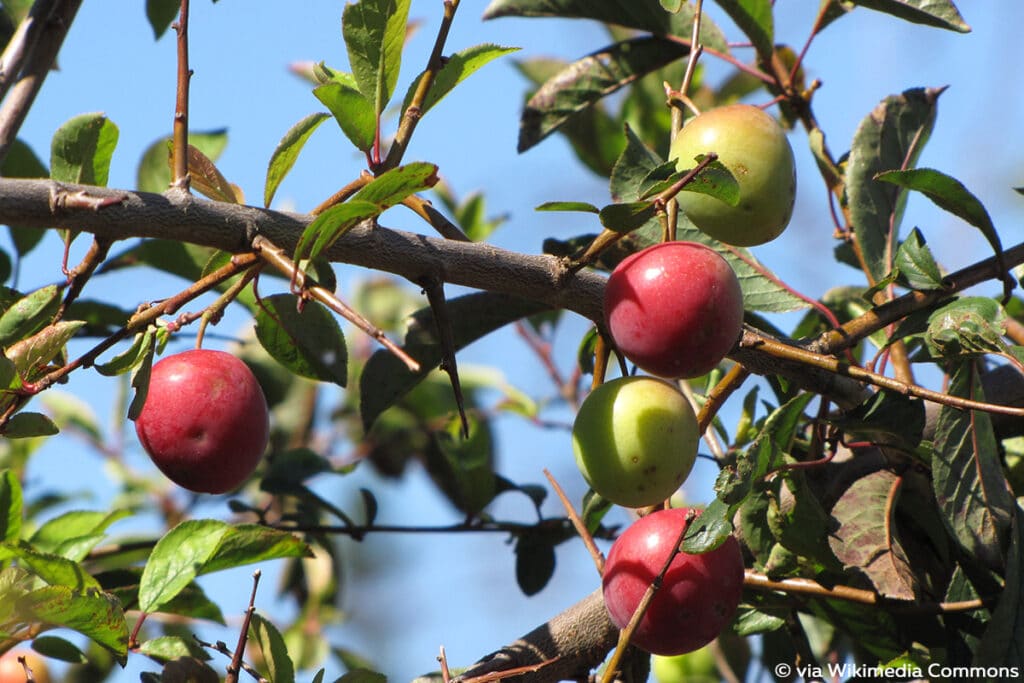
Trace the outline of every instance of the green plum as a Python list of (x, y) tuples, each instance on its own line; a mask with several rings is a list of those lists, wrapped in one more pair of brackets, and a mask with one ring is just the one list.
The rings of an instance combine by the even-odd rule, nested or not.
[(677, 388), (665, 381), (647, 376), (635, 376), (615, 379), (602, 384), (588, 395), (577, 414), (573, 428), (573, 445), (577, 463), (584, 477), (595, 492), (612, 502), (627, 507), (637, 508), (658, 504), (671, 496), (686, 479), (695, 461), (699, 436), (696, 418), (690, 403)]

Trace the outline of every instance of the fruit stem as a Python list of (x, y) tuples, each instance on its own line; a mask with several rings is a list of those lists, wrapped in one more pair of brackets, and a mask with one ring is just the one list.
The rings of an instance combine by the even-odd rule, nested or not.
[(591, 534), (579, 516), (562, 488), (547, 468), (542, 471), (562, 503), (568, 517), (590, 553), (599, 575), (603, 574), (605, 558), (596, 545)]

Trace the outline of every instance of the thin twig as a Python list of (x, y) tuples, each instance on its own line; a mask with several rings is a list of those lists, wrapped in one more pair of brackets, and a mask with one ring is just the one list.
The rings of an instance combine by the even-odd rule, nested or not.
[(385, 333), (356, 311), (343, 302), (331, 291), (319, 285), (309, 284), (304, 273), (285, 253), (283, 249), (277, 246), (261, 235), (257, 235), (252, 242), (253, 250), (262, 258), (275, 267), (284, 275), (291, 278), (298, 289), (326, 306), (340, 315), (377, 341), (402, 361), (411, 372), (419, 372), (421, 365), (387, 337)]
[(590, 554), (594, 562), (599, 575), (603, 574), (605, 558), (594, 542), (593, 537), (579, 516), (562, 488), (547, 468), (542, 471), (562, 503), (567, 515)]
[(261, 571), (257, 569), (253, 574), (253, 584), (249, 602), (239, 633), (238, 641), (228, 668), (225, 683), (237, 683), (238, 679), (238, 674), (241, 669), (252, 616), (255, 611), (255, 599), (261, 575)]
[(177, 34), (177, 68), (176, 77), (177, 83), (175, 109), (173, 120), (172, 173), (172, 187), (185, 191), (189, 191), (188, 159), (189, 84), (191, 75), (189, 64), (188, 41), (189, 0), (181, 0), (179, 18), (173, 27)]
[(427, 96), (444, 64), (443, 52), (460, 0), (444, 0), (444, 10), (437, 36), (426, 68), (422, 74), (409, 105), (404, 110), (398, 129), (389, 149), (387, 156), (374, 171), (377, 174), (398, 166), (401, 162), (418, 122), (422, 115)]

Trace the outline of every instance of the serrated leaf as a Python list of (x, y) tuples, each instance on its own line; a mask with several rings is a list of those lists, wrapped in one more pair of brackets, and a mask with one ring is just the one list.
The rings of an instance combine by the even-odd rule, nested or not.
[(918, 229), (914, 228), (908, 236), (900, 245), (896, 254), (895, 265), (899, 276), (909, 287), (919, 290), (933, 290), (945, 288), (941, 271), (925, 241), (924, 237)]
[(521, 116), (518, 150), (522, 152), (532, 147), (563, 125), (574, 115), (592, 106), (606, 96), (635, 81), (642, 76), (688, 54), (689, 48), (678, 43), (655, 37), (642, 37), (617, 43), (574, 62), (546, 82), (528, 101)]
[(962, 219), (980, 230), (993, 249), (997, 257), (1003, 253), (1000, 238), (988, 212), (980, 200), (955, 178), (933, 169), (924, 168), (901, 171), (890, 171), (879, 174), (878, 179), (922, 193), (942, 209)]
[(360, 0), (345, 6), (342, 21), (342, 31), (354, 77), (360, 91), (373, 105), (377, 118), (383, 112), (393, 92), (398, 78), (411, 0)]
[(906, 194), (900, 188), (881, 183), (876, 179), (877, 173), (913, 166), (931, 132), (936, 116), (939, 90), (914, 89), (885, 99), (861, 122), (854, 136), (845, 172), (845, 181), (854, 233), (861, 250), (864, 265), (874, 282), (882, 280), (892, 269)]
[(378, 215), (381, 211), (380, 207), (370, 202), (350, 200), (327, 209), (306, 227), (295, 249), (295, 259), (298, 261), (315, 259), (346, 232), (360, 222)]
[[(226, 623), (219, 606), (208, 598), (201, 588), (196, 582), (192, 582), (183, 589), (162, 607), (165, 612), (183, 617), (208, 620), (222, 625)], [(94, 575), (105, 591), (115, 596), (126, 606), (138, 605), (138, 590), (144, 567), (133, 567), (108, 570)]]
[[(681, 189), (686, 192), (694, 192), (711, 196), (731, 206), (738, 206), (740, 198), (740, 192), (737, 180), (724, 164), (717, 160), (707, 165), (694, 179)], [(680, 179), (682, 174), (677, 174)], [(702, 160), (703, 156), (696, 161)]]
[[(990, 567), (1001, 570), (1003, 565), (1002, 543), (1006, 540), (1016, 503), (1003, 474), (996, 440), (989, 415), (982, 411), (968, 411), (942, 406), (936, 422), (932, 463), (932, 480), (937, 503), (945, 523), (956, 540), (968, 553)], [(948, 389), (950, 395), (984, 401), (977, 367), (972, 360), (960, 364), (952, 375)]]
[[(145, 151), (139, 163), (136, 180), (137, 188), (141, 191), (161, 193), (167, 190), (171, 181), (170, 161), (172, 146), (171, 137), (163, 137), (152, 143)], [(219, 158), (227, 144), (227, 133), (225, 129), (208, 131), (189, 131), (189, 145), (199, 150), (210, 160), (215, 161)]]
[(61, 182), (103, 186), (107, 184), (111, 159), (118, 139), (118, 127), (101, 114), (95, 113), (78, 115), (64, 124), (55, 132), (51, 145), (50, 173), (51, 179)]
[(721, 545), (733, 530), (732, 523), (732, 517), (737, 505), (727, 503), (716, 497), (687, 527), (680, 549), (684, 552), (694, 554), (707, 552), (716, 548)]
[(17, 541), (20, 536), (22, 526), (23, 500), (22, 488), (14, 471), (9, 469), (0, 470), (0, 541), (13, 542)]
[(161, 636), (144, 640), (139, 646), (138, 652), (159, 662), (167, 662), (180, 658), (210, 659), (209, 655), (195, 640), (178, 636)]
[[(365, 364), (360, 380), (360, 411), (364, 429), (368, 429), (382, 412), (392, 405), (426, 377), (441, 361), (443, 354), (432, 309), (427, 307), (414, 314), (406, 333), (403, 348), (421, 364), (421, 371), (413, 372), (399, 359), (386, 350), (376, 351)], [(454, 346), (453, 351), (457, 351), (474, 341), (507, 324), (548, 309), (547, 305), (504, 294), (480, 292), (453, 299), (446, 303), (451, 322)]]
[(381, 211), (398, 204), (415, 193), (432, 188), (439, 180), (437, 175), (438, 169), (436, 165), (425, 162), (415, 162), (389, 170), (378, 176), (363, 187), (352, 197), (351, 202), (367, 202), (377, 205)]
[(123, 608), (113, 596), (97, 590), (76, 591), (65, 586), (47, 586), (30, 592), (17, 600), (15, 608), (22, 618), (29, 621), (72, 629), (88, 637), (114, 654), (123, 665), (127, 654), (128, 630)]
[(353, 85), (337, 82), (331, 82), (314, 88), (313, 93), (329, 110), (342, 131), (357, 149), (367, 153), (373, 147), (376, 129), (376, 117), (372, 102), (368, 99)]
[(914, 23), (922, 24), (964, 33), (970, 32), (971, 28), (964, 20), (951, 0), (849, 0), (853, 4), (886, 13)]
[(298, 301), (295, 296), (288, 294), (278, 294), (261, 299), (261, 304), (256, 314), (256, 336), (263, 348), (282, 365), (298, 375), (316, 380), (332, 382), (342, 387), (347, 385), (348, 358), (345, 340), (339, 324), (332, 314), (316, 301), (304, 301), (301, 312), (297, 308)]
[(59, 428), (49, 417), (41, 413), (29, 412), (21, 412), (12, 416), (3, 427), (2, 436), (12, 439), (50, 436), (59, 433)]
[[(455, 52), (447, 57), (442, 68), (437, 74), (421, 108), (421, 115), (433, 107), (459, 84), (488, 63), (499, 57), (518, 51), (520, 48), (499, 46), (492, 44), (482, 44)], [(408, 108), (422, 78), (422, 74), (413, 81), (408, 90), (402, 107), (403, 111)]]
[(266, 665), (262, 668), (260, 673), (265, 676), (270, 683), (295, 683), (295, 673), (293, 664), (288, 652), (284, 638), (273, 623), (263, 617), (260, 613), (256, 612), (252, 616), (249, 635), (258, 645), (263, 655)]
[(268, 164), (264, 193), (264, 206), (269, 207), (277, 190), (284, 178), (294, 165), (302, 149), (310, 137), (324, 120), (328, 118), (328, 114), (320, 113), (314, 113), (305, 117), (293, 126), (284, 136), (275, 149)]

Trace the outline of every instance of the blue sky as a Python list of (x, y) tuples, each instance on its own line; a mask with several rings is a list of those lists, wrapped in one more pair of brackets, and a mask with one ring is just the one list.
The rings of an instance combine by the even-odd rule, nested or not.
[[(1012, 0), (961, 4), (974, 33), (961, 35), (900, 22), (863, 9), (829, 27), (806, 56), (810, 75), (824, 81), (814, 103), (834, 153), (842, 153), (861, 119), (884, 97), (912, 87), (950, 85), (940, 101), (938, 122), (920, 163), (957, 176), (984, 201), (1008, 244), (1020, 240), (1021, 199), (1009, 189), (1024, 184), (1020, 127), (1024, 109), (1016, 78), (1024, 4)], [(377, 562), (369, 577), (354, 567), (342, 595), (351, 621), (331, 630), (335, 643), (368, 654), (396, 682), (436, 667), (437, 647), (444, 645), (453, 664), (464, 664), (528, 630), (599, 586), (590, 560), (580, 542), (561, 545), (555, 578), (539, 596), (524, 598), (514, 584), (512, 549), (501, 535), (370, 537), (360, 548)], [(304, 82), (287, 72), (290, 62), (322, 60), (341, 69), (347, 67), (340, 33), (341, 1), (311, 0), (300, 2), (193, 2), (191, 120), (193, 130), (229, 129), (229, 145), (218, 166), (255, 204), (261, 200), (267, 160), (282, 135), (303, 116), (322, 109)], [(577, 163), (557, 136), (521, 156), (515, 152), (519, 109), (526, 86), (507, 58), (486, 67), (446, 99), (421, 124), (407, 159), (435, 161), (458, 194), (485, 190), (490, 211), (511, 216), (492, 241), (507, 248), (536, 253), (546, 235), (566, 237), (596, 229), (585, 215), (535, 213), (532, 208), (552, 199), (607, 203), (607, 187)], [(53, 131), (67, 119), (84, 112), (103, 111), (121, 128), (111, 174), (111, 187), (134, 187), (136, 163), (147, 145), (170, 131), (174, 93), (174, 34), (154, 42), (140, 2), (114, 9), (110, 3), (84, 3), (60, 57), (60, 70), (50, 76), (21, 134), (45, 160)], [(796, 287), (815, 296), (835, 285), (857, 283), (856, 274), (831, 261), (832, 233), (825, 197), (801, 132), (791, 135), (798, 160), (798, 205), (791, 227), (778, 241), (755, 250), (758, 257)], [(587, 22), (507, 19), (481, 23), (482, 3), (465, 1), (448, 44), (453, 51), (485, 41), (524, 48), (511, 59), (551, 55), (573, 59), (605, 45), (602, 29)], [(307, 211), (359, 172), (362, 163), (331, 121), (322, 125), (277, 195), (275, 206)], [(525, 429), (521, 421), (502, 425), (499, 469), (515, 481), (541, 483), (547, 466), (578, 501), (583, 491), (565, 432)], [(415, 473), (385, 495), (365, 467), (332, 494), (342, 501), (357, 486), (370, 485), (381, 494), (381, 522), (453, 523), (457, 514)], [(954, 270), (988, 253), (981, 234), (916, 198), (909, 205), (905, 227), (920, 226), (944, 265)], [(526, 392), (549, 392), (545, 373), (512, 335), (470, 346), (461, 362), (497, 365)], [(58, 483), (72, 471), (80, 487), (96, 492), (98, 506), (108, 484), (97, 456), (63, 443), (41, 455), (34, 474), (40, 483)], [(415, 1), (411, 15), (424, 21), (408, 48), (399, 92), (426, 60), (440, 12), (440, 2)], [(777, 39), (801, 46), (818, 2), (779, 0)], [(136, 296), (124, 306), (167, 295), (181, 284), (158, 280), (98, 283), (95, 295)], [(238, 575), (210, 579), (209, 589), (228, 614), (241, 613), (249, 594), (248, 569)], [(24, 271), (24, 288), (58, 277), (58, 257), (51, 251), (33, 257)], [(89, 397), (101, 416), (109, 410), (110, 387), (84, 375), (66, 387)], [(582, 322), (571, 320), (555, 351), (564, 369), (571, 364)], [(525, 501), (508, 496), (499, 498), (494, 516), (530, 519)], [(698, 501), (710, 497), (709, 471), (703, 469), (687, 493)], [(285, 613), (267, 581), (259, 605), (270, 615)], [(422, 231), (421, 227), (394, 211), (382, 223)], [(342, 287), (365, 273), (340, 268)], [(708, 59), (709, 79), (720, 78), (726, 71)], [(137, 681), (138, 661), (121, 678)], [(545, 511), (559, 515), (559, 505), (551, 500)]]

